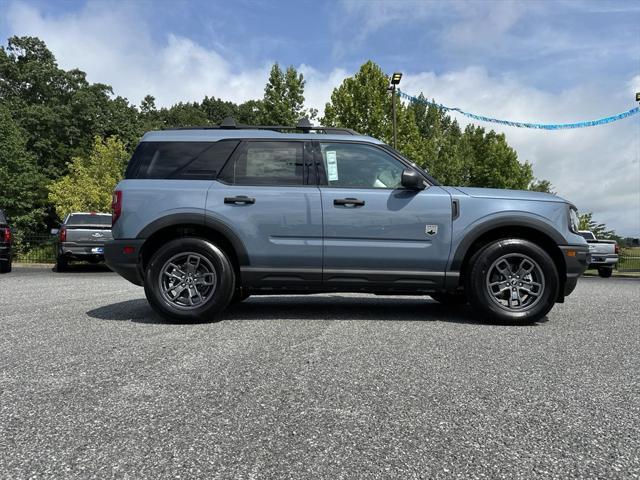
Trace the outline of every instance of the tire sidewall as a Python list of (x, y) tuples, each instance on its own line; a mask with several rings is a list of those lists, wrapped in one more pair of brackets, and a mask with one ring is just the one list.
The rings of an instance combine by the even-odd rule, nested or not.
[[(478, 251), (471, 259), (466, 291), (473, 306), (482, 311), (489, 320), (512, 323), (529, 323), (534, 322), (545, 316), (551, 309), (558, 297), (559, 283), (558, 271), (551, 257), (542, 248), (531, 242), (519, 239), (503, 239), (491, 243)], [(491, 266), (498, 258), (511, 253), (519, 253), (527, 256), (534, 260), (540, 267), (543, 273), (545, 281), (545, 287), (541, 299), (533, 306), (525, 311), (513, 312), (504, 309), (497, 305), (486, 288), (486, 277)]]
[[(172, 241), (160, 248), (152, 257), (145, 270), (144, 288), (147, 298), (152, 306), (162, 317), (178, 321), (189, 322), (211, 320), (224, 310), (229, 303), (235, 289), (235, 277), (232, 265), (223, 251), (218, 247), (209, 241), (201, 238), (181, 238)], [(158, 279), (161, 274), (161, 270), (167, 260), (178, 253), (195, 252), (204, 256), (211, 262), (217, 276), (216, 288), (211, 296), (203, 305), (191, 310), (181, 310), (174, 307), (164, 298), (159, 290)]]

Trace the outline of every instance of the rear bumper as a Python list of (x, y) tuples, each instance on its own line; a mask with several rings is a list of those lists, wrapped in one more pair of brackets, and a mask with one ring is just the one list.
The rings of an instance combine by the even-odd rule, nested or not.
[(68, 244), (62, 243), (59, 247), (59, 253), (64, 256), (74, 258), (98, 257), (103, 258), (103, 254), (96, 250), (98, 249), (104, 249), (104, 244), (101, 243), (85, 245), (87, 244)]
[(0, 261), (9, 261), (11, 257), (11, 247), (8, 246), (4, 245), (0, 245)]
[[(112, 240), (105, 243), (104, 252), (105, 261), (108, 267), (129, 281), (137, 285), (142, 286), (143, 282), (139, 259), (140, 259), (140, 251), (144, 241), (139, 239)], [(124, 253), (124, 247), (133, 247), (132, 253)]]
[(591, 268), (604, 267), (614, 267), (618, 262), (618, 255), (612, 254), (603, 254), (605, 255), (592, 254), (589, 267)]
[(590, 262), (590, 255), (588, 245), (569, 245), (567, 246), (559, 246), (560, 250), (562, 251), (566, 266), (566, 278), (563, 296), (567, 296), (571, 294), (576, 287), (578, 279), (586, 269)]

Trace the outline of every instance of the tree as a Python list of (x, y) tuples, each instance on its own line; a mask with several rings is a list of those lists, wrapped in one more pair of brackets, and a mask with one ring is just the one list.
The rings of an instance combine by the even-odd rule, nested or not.
[(49, 201), (54, 205), (57, 215), (61, 218), (74, 211), (95, 211), (102, 212), (109, 211), (114, 187), (122, 179), (128, 155), (124, 144), (114, 136), (104, 139), (96, 136), (91, 153), (87, 156), (74, 157), (68, 167), (69, 173), (49, 186)]
[(13, 37), (9, 38), (7, 47), (0, 47), (0, 102), (6, 106), (15, 122), (25, 132), (27, 149), (33, 154), (42, 173), (48, 178), (53, 180), (66, 173), (67, 161), (73, 156), (87, 154), (91, 149), (94, 135), (105, 136), (116, 135), (132, 149), (141, 133), (137, 109), (121, 97), (114, 97), (110, 86), (102, 84), (89, 84), (85, 73), (76, 69), (66, 71), (58, 67), (54, 56), (42, 41), (34, 37)]
[(548, 180), (539, 180), (535, 179), (530, 185), (528, 189), (532, 191), (535, 191), (555, 194), (556, 193), (553, 189), (552, 183)]
[(615, 233), (615, 231), (608, 229), (604, 223), (598, 223), (593, 220), (593, 212), (588, 212), (583, 214), (579, 215), (579, 230), (586, 230), (590, 231), (594, 234), (597, 239), (616, 239), (620, 238)]
[(46, 192), (44, 187), (46, 180), (39, 172), (34, 156), (26, 148), (25, 134), (12, 119), (6, 107), (0, 105), (0, 205), (11, 220), (13, 226), (28, 233), (36, 233), (42, 226), (42, 220), (45, 210)]
[(282, 71), (276, 62), (272, 67), (265, 89), (264, 97), (260, 106), (260, 123), (264, 125), (284, 125), (293, 126), (297, 124), (298, 120), (307, 113), (304, 109), (304, 90), (305, 82), (302, 74), (298, 74), (295, 68), (291, 66), (287, 68), (286, 72)]
[(330, 101), (325, 105), (325, 113), (322, 123), (327, 126), (351, 128), (363, 134), (379, 138), (389, 143), (392, 138), (391, 107), (391, 98), (387, 91), (389, 80), (379, 66), (372, 61), (368, 61), (360, 67), (359, 71), (353, 76), (345, 79), (342, 84), (333, 90)]

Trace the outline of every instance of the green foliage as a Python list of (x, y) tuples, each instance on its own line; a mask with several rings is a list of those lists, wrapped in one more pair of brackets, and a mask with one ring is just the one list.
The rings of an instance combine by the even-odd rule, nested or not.
[(95, 137), (93, 148), (89, 156), (74, 157), (69, 166), (69, 173), (50, 185), (49, 190), (49, 201), (54, 205), (57, 215), (61, 218), (74, 211), (86, 211), (109, 212), (110, 208), (113, 189), (122, 178), (128, 155), (123, 143), (115, 137), (110, 137), (105, 140), (99, 137)]
[(46, 179), (39, 173), (34, 155), (27, 150), (25, 139), (27, 135), (14, 121), (5, 107), (0, 104), (0, 206), (6, 213), (14, 227), (31, 232), (37, 231), (42, 225), (46, 196), (45, 187)]
[(304, 109), (304, 88), (305, 82), (302, 74), (298, 74), (295, 68), (290, 65), (284, 73), (276, 62), (272, 67), (265, 90), (264, 96), (260, 108), (260, 123), (264, 125), (286, 125), (293, 126), (307, 113)]
[(140, 135), (137, 110), (121, 97), (113, 98), (111, 87), (103, 84), (89, 84), (84, 73), (76, 69), (67, 71), (59, 68), (53, 55), (42, 41), (33, 37), (10, 37), (7, 47), (0, 47), (0, 101), (8, 108), (17, 124), (27, 133), (26, 144), (29, 151), (34, 155), (41, 172), (49, 179), (54, 179), (66, 173), (66, 164), (72, 156), (90, 152), (93, 137), (97, 135), (104, 136), (116, 135), (132, 148)]
[[(18, 228), (33, 232), (53, 224), (55, 212), (61, 216), (72, 210), (108, 210), (113, 185), (121, 176), (125, 160), (145, 131), (176, 127), (219, 124), (226, 117), (234, 117), (239, 124), (295, 125), (302, 116), (316, 117), (317, 111), (304, 108), (304, 77), (293, 67), (282, 70), (278, 64), (273, 64), (263, 98), (238, 104), (208, 95), (200, 102), (180, 102), (170, 107), (157, 108), (154, 96), (146, 95), (138, 109), (123, 98), (114, 95), (109, 85), (88, 83), (84, 72), (76, 69), (66, 71), (58, 66), (55, 57), (40, 39), (32, 37), (10, 37), (6, 47), (0, 45), (0, 185), (0, 208), (4, 208)], [(527, 189), (550, 192), (552, 187), (547, 180), (534, 180), (530, 163), (520, 163), (516, 153), (507, 143), (505, 136), (470, 125), (462, 131), (458, 123), (439, 108), (418, 103), (404, 104), (397, 96), (397, 149), (445, 184), (456, 185)], [(347, 127), (392, 144), (392, 97), (388, 90), (389, 78), (375, 62), (369, 61), (333, 91), (321, 123), (328, 126)]]
[[(534, 179), (531, 165), (527, 162), (520, 164), (516, 152), (508, 144), (504, 135), (471, 125), (462, 132), (457, 122), (440, 109), (432, 105), (428, 106), (417, 102), (405, 106), (397, 97), (396, 106), (398, 150), (419, 165), (427, 168), (432, 175), (443, 184), (516, 189), (527, 189)], [(368, 60), (354, 76), (346, 79), (333, 91), (330, 102), (326, 104), (323, 123), (329, 126), (353, 128), (361, 133), (379, 138), (390, 144), (392, 140), (392, 97), (388, 92), (389, 78), (378, 65)], [(542, 181), (535, 184), (536, 188), (550, 187), (550, 183)], [(425, 99), (422, 93), (418, 98)]]
[(533, 180), (529, 187), (529, 190), (541, 192), (554, 194), (556, 193), (553, 189), (551, 182), (547, 180)]

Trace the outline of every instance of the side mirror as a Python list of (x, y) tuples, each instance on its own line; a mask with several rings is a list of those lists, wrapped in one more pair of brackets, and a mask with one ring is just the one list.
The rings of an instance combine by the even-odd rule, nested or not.
[(401, 180), (401, 184), (404, 188), (412, 190), (421, 190), (425, 189), (426, 185), (421, 175), (414, 170), (410, 169), (405, 169), (402, 173)]
[(59, 229), (53, 228), (50, 233), (52, 234), (50, 235), (58, 235), (59, 231)]

